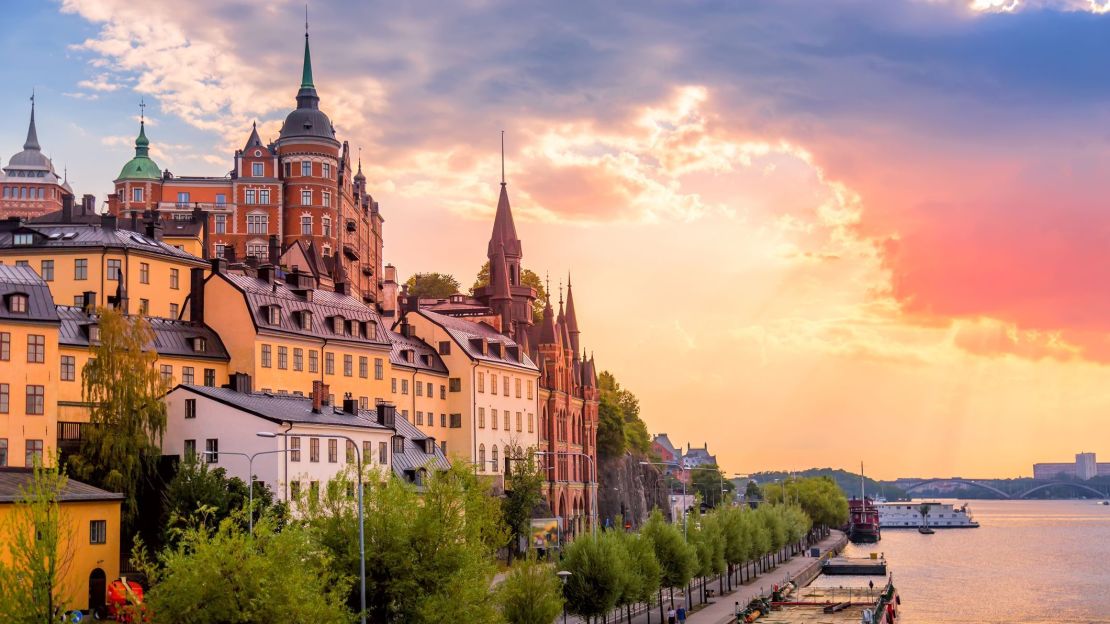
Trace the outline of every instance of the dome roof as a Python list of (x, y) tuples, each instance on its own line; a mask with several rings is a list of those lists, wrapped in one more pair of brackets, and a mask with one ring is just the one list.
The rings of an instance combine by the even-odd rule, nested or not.
[(34, 101), (32, 97), (31, 115), (26, 139), (22, 151), (12, 156), (5, 169), (37, 170), (53, 172), (52, 162), (42, 152), (38, 141), (35, 117)]
[(279, 140), (284, 139), (305, 137), (310, 138), (322, 138), (335, 141), (335, 130), (328, 116), (319, 109), (319, 98), (313, 83), (308, 35), (306, 31), (302, 78), (302, 82), (296, 98), (298, 106), (287, 116), (279, 134)]
[(140, 131), (135, 143), (135, 156), (125, 164), (117, 180), (160, 180), (162, 176), (161, 170), (155, 162), (149, 158), (149, 141), (145, 134), (145, 122), (141, 122)]

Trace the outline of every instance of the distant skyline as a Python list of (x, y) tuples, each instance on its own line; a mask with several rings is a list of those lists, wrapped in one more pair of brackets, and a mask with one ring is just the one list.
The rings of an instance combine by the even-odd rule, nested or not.
[[(572, 271), (584, 346), (640, 399), (648, 427), (679, 442), (708, 443), (727, 473), (867, 465), (868, 475), (1029, 475), (1034, 461), (1067, 461), (1080, 447), (1110, 457), (1095, 441), (1110, 439), (1110, 215), (1105, 198), (1110, 195), (1110, 0), (916, 0), (548, 3), (475, 0), (429, 8), (378, 2), (314, 2), (310, 7), (314, 68), (322, 106), (362, 158), (369, 185), (385, 216), (386, 257), (403, 274), (444, 270), (468, 287), (481, 264), (497, 194), (500, 130), (506, 130), (507, 177), (527, 269), (551, 274), (553, 290)], [(105, 197), (131, 152), (143, 97), (153, 158), (174, 174), (224, 174), (257, 119), (263, 140), (274, 138), (298, 86), (305, 3), (197, 0), (184, 12), (176, 4), (115, 0), (5, 4), (5, 96), (0, 99), (0, 165), (20, 149), (25, 137), (31, 91), (35, 89), (40, 143), (77, 192)]]

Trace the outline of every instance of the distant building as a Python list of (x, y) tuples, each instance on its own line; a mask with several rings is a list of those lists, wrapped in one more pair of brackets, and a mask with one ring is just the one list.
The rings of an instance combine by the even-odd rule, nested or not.
[(1088, 480), (1097, 476), (1110, 476), (1110, 462), (1097, 462), (1095, 453), (1083, 452), (1075, 455), (1075, 462), (1041, 463), (1034, 463), (1033, 468), (1033, 479), (1044, 480), (1073, 479)]
[(21, 151), (11, 157), (0, 175), (0, 215), (7, 217), (36, 217), (61, 209), (63, 196), (73, 197), (73, 191), (63, 177), (57, 175), (51, 160), (43, 154), (39, 145), (35, 120), (34, 99), (32, 98), (30, 121), (25, 142)]

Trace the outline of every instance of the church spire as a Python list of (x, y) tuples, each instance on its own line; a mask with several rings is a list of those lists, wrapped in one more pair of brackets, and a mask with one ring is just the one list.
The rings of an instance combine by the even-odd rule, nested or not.
[(315, 89), (312, 69), (309, 36), (307, 5), (306, 6), (305, 37), (304, 52), (302, 71), (302, 79), (297, 96), (298, 109), (313, 108), (318, 108), (319, 104), (319, 98)]
[(518, 283), (519, 273), (519, 262), (522, 256), (521, 243), (517, 235), (509, 201), (504, 171), (504, 135), (502, 131), (502, 179), (500, 192), (491, 239), (489, 243), (487, 256), (492, 260), (499, 244), (504, 245), (504, 254), (510, 265), (510, 283), (514, 284)]
[(23, 146), (23, 150), (33, 150), (37, 151), (41, 150), (37, 135), (37, 130), (35, 120), (35, 96), (33, 91), (30, 99), (31, 103), (31, 112), (29, 125), (26, 140)]
[(579, 349), (579, 338), (580, 332), (577, 325), (576, 315), (574, 306), (570, 274), (568, 271), (567, 292), (566, 321), (567, 329), (573, 350), (577, 353)]

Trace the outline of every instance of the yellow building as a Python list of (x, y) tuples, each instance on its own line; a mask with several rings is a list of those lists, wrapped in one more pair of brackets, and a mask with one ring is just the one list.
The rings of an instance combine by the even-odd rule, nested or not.
[[(71, 479), (66, 482), (59, 501), (63, 541), (59, 551), (65, 561), (62, 569), (61, 588), (62, 606), (67, 610), (92, 610), (104, 604), (106, 584), (119, 576), (120, 552), (120, 515), (122, 494), (111, 493)], [(0, 468), (0, 544), (8, 544), (13, 537), (8, 531), (32, 529), (27, 524), (25, 513), (20, 504), (21, 496), (33, 477), (33, 471), (25, 468)], [(0, 548), (0, 558), (7, 558), (9, 554), (7, 548)]]
[(141, 232), (118, 228), (115, 217), (103, 216), (101, 225), (86, 223), (25, 223), (15, 218), (0, 222), (0, 263), (31, 266), (48, 284), (56, 303), (83, 305), (87, 291), (94, 293), (96, 306), (108, 306), (121, 297), (120, 308), (126, 313), (179, 319), (182, 305), (189, 291), (189, 276), (191, 268), (207, 268), (205, 261), (161, 240), (161, 229), (156, 225), (131, 224)]
[(392, 345), (376, 311), (351, 295), (349, 283), (339, 280), (333, 290), (317, 288), (313, 276), (298, 270), (285, 272), (271, 265), (247, 269), (247, 273), (229, 272), (223, 259), (214, 259), (210, 276), (192, 290), (187, 311), (190, 318), (204, 323), (219, 334), (230, 357), (228, 371), (250, 375), (254, 388), (264, 393), (308, 396), (316, 380), (330, 387), (330, 405), (337, 405), (345, 398), (354, 398), (364, 410), (389, 396), (389, 361)]
[(462, 427), (460, 413), (450, 411), (449, 390), (450, 379), (448, 370), (436, 350), (415, 335), (410, 325), (402, 319), (397, 332), (390, 331), (389, 336), (393, 346), (391, 354), (390, 400), (395, 406), (400, 416), (417, 427), (423, 432), (440, 440), (439, 444), (444, 454), (450, 456), (450, 451), (447, 433), (449, 429)]
[(31, 268), (0, 265), (0, 466), (31, 466), (36, 455), (40, 460), (54, 457), (58, 391), (58, 352), (59, 318), (45, 282)]

